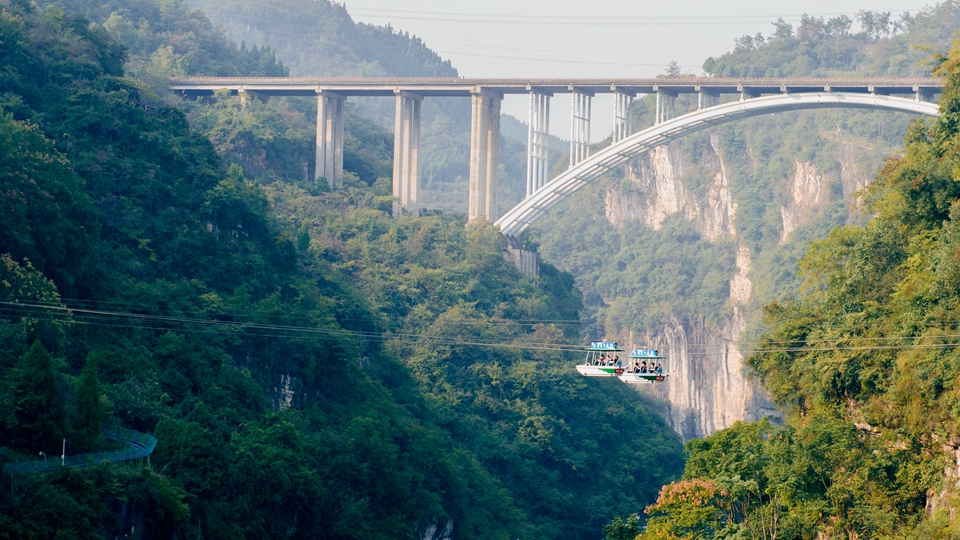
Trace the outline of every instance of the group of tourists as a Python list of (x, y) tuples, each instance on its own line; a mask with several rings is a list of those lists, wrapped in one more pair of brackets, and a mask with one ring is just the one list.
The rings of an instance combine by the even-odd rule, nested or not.
[(663, 375), (663, 370), (660, 363), (656, 363), (656, 366), (652, 361), (648, 366), (646, 361), (642, 361), (639, 365), (634, 363), (629, 372), (642, 374), (646, 373), (650, 373), (659, 375)]
[[(635, 362), (625, 370), (629, 373), (653, 374), (662, 375), (663, 371), (661, 364), (652, 362), (648, 365), (645, 360), (638, 364)], [(599, 355), (594, 361), (594, 365), (599, 366), (608, 366), (623, 367), (622, 362), (618, 356)]]
[(600, 355), (594, 360), (594, 365), (601, 366), (611, 366), (622, 367), (622, 363), (618, 356), (612, 356)]

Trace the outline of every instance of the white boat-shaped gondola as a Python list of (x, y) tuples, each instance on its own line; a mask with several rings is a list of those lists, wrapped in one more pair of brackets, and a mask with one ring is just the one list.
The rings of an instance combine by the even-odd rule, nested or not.
[(635, 371), (634, 366), (638, 366), (643, 362), (649, 361), (652, 366), (656, 361), (665, 360), (665, 356), (660, 355), (658, 350), (654, 349), (633, 349), (630, 356), (631, 364), (617, 377), (622, 381), (628, 384), (638, 384), (642, 382), (654, 383), (658, 382), (662, 382), (670, 375), (668, 374), (654, 372), (652, 367), (646, 372), (638, 372), (639, 366)]
[(654, 383), (657, 382), (663, 382), (669, 375), (669, 373), (664, 374), (650, 373), (637, 373), (633, 372), (629, 373), (625, 372), (618, 376), (620, 380), (628, 384), (638, 384), (644, 382)]
[(607, 366), (585, 365), (577, 365), (576, 368), (579, 373), (585, 376), (596, 377), (616, 377), (618, 371), (622, 373), (623, 369), (616, 366)]
[[(576, 366), (577, 371), (582, 375), (590, 377), (617, 377), (623, 373), (623, 368), (616, 365), (616, 361), (619, 360), (619, 354), (625, 351), (617, 347), (617, 343), (613, 342), (591, 342), (591, 346), (586, 349), (587, 354), (584, 363)], [(613, 358), (609, 358), (610, 354)]]

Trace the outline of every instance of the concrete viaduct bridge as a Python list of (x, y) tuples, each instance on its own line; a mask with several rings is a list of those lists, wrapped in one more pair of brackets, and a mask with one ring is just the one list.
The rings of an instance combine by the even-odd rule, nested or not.
[[(395, 96), (396, 104), (394, 148), (393, 193), (398, 199), (394, 211), (417, 211), (421, 103), (424, 98), (469, 97), (472, 101), (472, 113), (469, 200), (469, 220), (484, 218), (495, 223), (512, 243), (533, 222), (579, 188), (630, 159), (687, 134), (735, 120), (782, 111), (823, 108), (853, 108), (887, 110), (917, 114), (938, 115), (938, 105), (930, 101), (943, 89), (938, 79), (847, 79), (823, 78), (771, 79), (764, 78), (546, 79), (386, 78), (241, 78), (195, 77), (171, 79), (169, 88), (186, 96), (208, 95), (223, 88), (234, 94), (265, 98), (272, 96), (309, 96), (318, 98), (316, 177), (325, 177), (333, 187), (339, 186), (343, 165), (343, 103), (349, 96)], [(526, 195), (523, 201), (501, 217), (497, 215), (500, 107), (504, 95), (529, 94)], [(548, 145), (550, 98), (559, 93), (572, 93), (569, 169), (549, 181)], [(612, 145), (590, 156), (591, 98), (600, 93), (614, 93), (614, 128)], [(638, 94), (656, 94), (655, 125), (633, 134), (628, 108)], [(680, 94), (697, 94), (697, 110), (674, 117), (674, 100)]]

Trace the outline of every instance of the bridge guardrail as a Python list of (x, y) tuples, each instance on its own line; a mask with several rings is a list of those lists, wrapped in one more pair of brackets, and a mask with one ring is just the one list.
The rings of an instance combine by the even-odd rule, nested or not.
[(98, 464), (124, 461), (142, 458), (151, 454), (154, 450), (158, 441), (151, 435), (123, 428), (104, 428), (102, 432), (103, 436), (109, 439), (124, 443), (128, 447), (121, 450), (80, 454), (67, 456), (62, 460), (58, 457), (48, 458), (41, 460), (22, 461), (7, 463), (4, 467), (4, 472), (8, 474), (19, 474), (49, 471), (64, 467), (80, 467)]

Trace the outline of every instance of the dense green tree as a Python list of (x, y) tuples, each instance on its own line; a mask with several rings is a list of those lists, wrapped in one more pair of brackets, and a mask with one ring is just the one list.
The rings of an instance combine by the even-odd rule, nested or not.
[(59, 449), (65, 426), (64, 407), (53, 365), (52, 356), (37, 339), (30, 348), (21, 362), (13, 372), (10, 388), (13, 398), (13, 419), (15, 424), (7, 428), (13, 434), (14, 447), (32, 452)]
[(947, 0), (920, 10), (912, 16), (909, 12), (902, 13), (897, 20), (891, 20), (891, 14), (862, 10), (857, 16), (860, 32), (850, 32), (853, 22), (846, 14), (827, 19), (804, 14), (795, 33), (792, 25), (780, 19), (773, 23), (774, 30), (767, 40), (760, 33), (755, 36), (746, 35), (736, 39), (734, 50), (721, 56), (708, 58), (703, 65), (704, 71), (714, 76), (748, 77), (827, 76), (856, 71), (862, 74), (881, 76), (923, 75), (929, 67), (924, 63), (929, 46), (944, 46), (951, 40), (958, 23), (958, 3), (954, 0)]
[(30, 260), (32, 265), (52, 278), (62, 290), (71, 290), (73, 282), (81, 272), (99, 228), (90, 198), (83, 191), (83, 182), (70, 167), (69, 162), (40, 131), (36, 125), (14, 120), (11, 114), (7, 113), (0, 117), (0, 216), (0, 229), (6, 232), (0, 236), (0, 252), (10, 255), (15, 261)]
[(617, 515), (612, 522), (604, 527), (605, 540), (633, 540), (640, 535), (641, 531), (639, 517), (635, 514), (629, 516), (626, 522)]
[(75, 429), (76, 445), (80, 451), (89, 451), (95, 449), (100, 438), (100, 434), (104, 416), (103, 403), (103, 396), (99, 380), (97, 356), (90, 352), (78, 379), (76, 389), (76, 415), (77, 419)]

